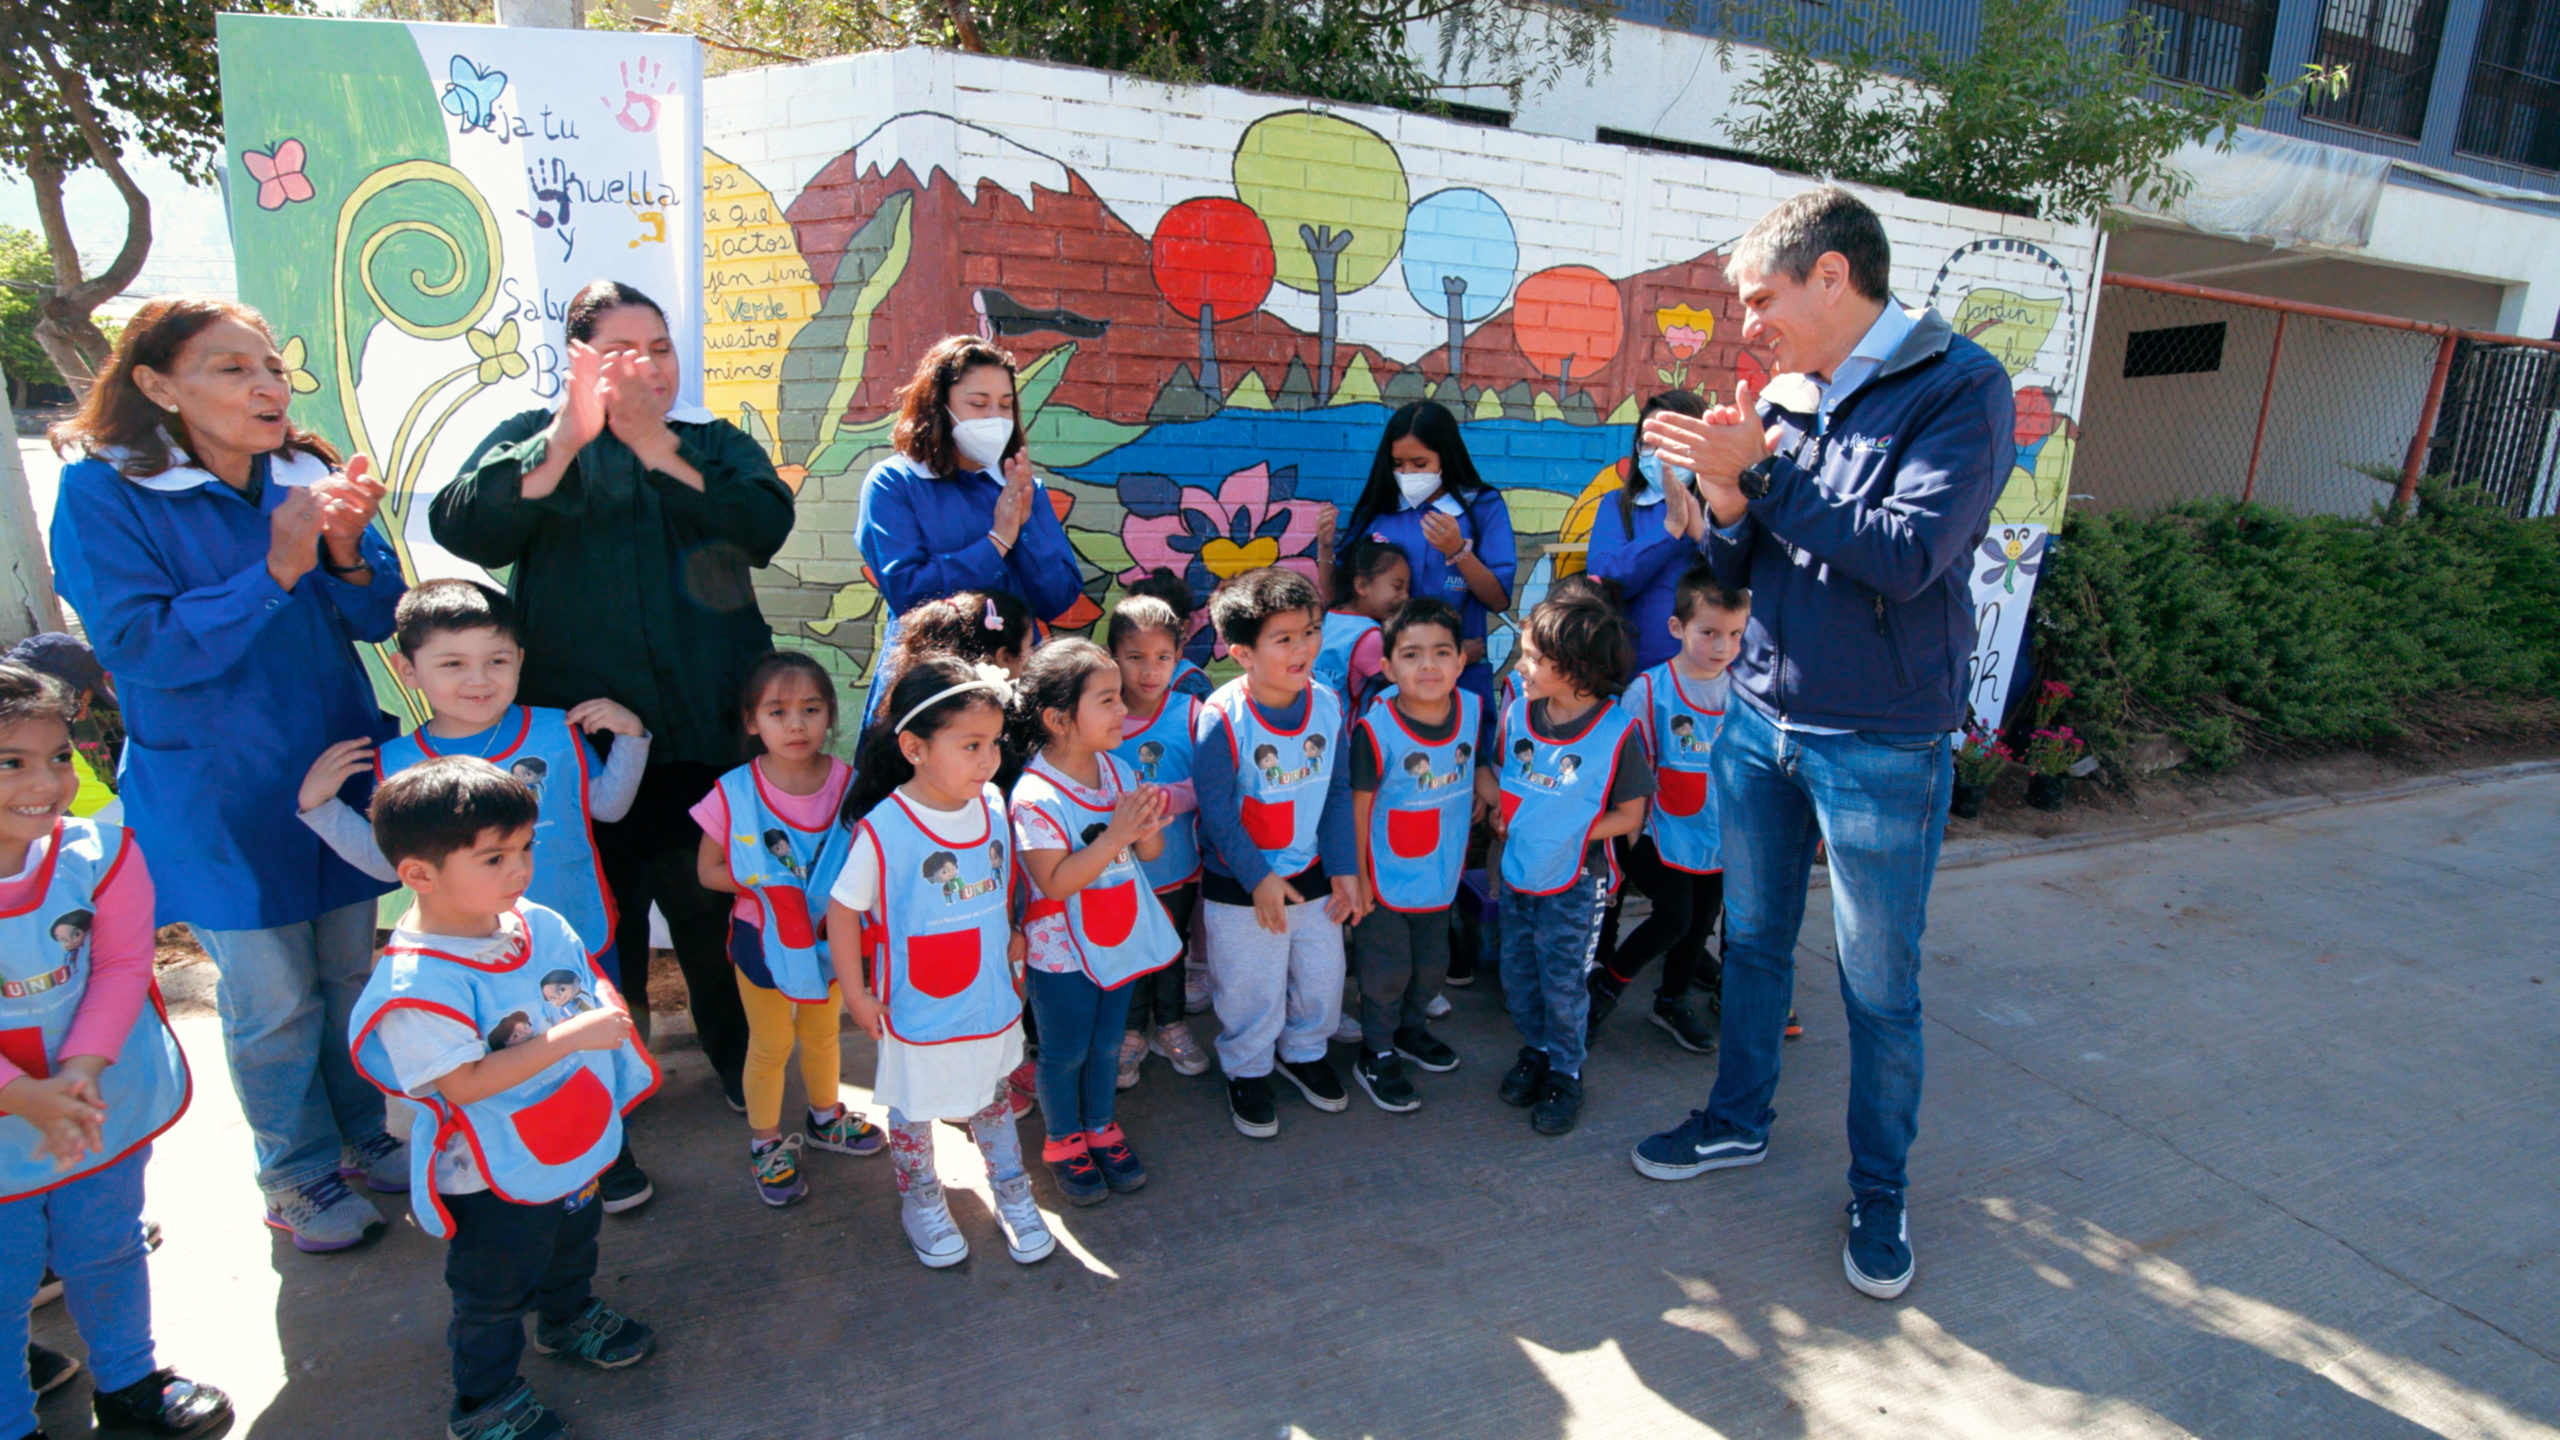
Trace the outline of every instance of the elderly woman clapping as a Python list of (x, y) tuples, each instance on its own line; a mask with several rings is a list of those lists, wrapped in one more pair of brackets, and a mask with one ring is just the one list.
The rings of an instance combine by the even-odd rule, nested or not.
[(408, 1188), (406, 1148), (385, 1133), (383, 1099), (350, 1064), (346, 1020), (371, 968), (375, 900), (386, 888), (340, 860), (296, 816), (296, 787), (315, 756), (334, 740), (390, 734), (354, 642), (387, 639), (404, 584), (391, 548), (369, 528), (384, 492), (361, 454), (341, 468), (331, 447), (287, 419), (291, 377), (264, 319), (235, 302), (180, 297), (152, 302), (136, 314), (77, 415), (51, 432), (58, 453), (68, 456), (50, 539), (59, 592), (78, 612), (100, 661), (115, 675), (129, 730), (122, 784), (127, 823), (154, 873), (157, 923), (187, 922), (215, 964), (228, 1064), (255, 1146), (267, 1220), (306, 1251), (345, 1249), (381, 1230), (384, 1219), (347, 1181), (390, 1193)]

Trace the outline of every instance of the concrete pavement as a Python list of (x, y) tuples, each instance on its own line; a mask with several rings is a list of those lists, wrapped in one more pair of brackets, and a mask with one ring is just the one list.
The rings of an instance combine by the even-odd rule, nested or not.
[[(1423, 1078), (1421, 1113), (1320, 1115), (1285, 1097), (1280, 1140), (1255, 1144), (1228, 1129), (1216, 1076), (1184, 1081), (1153, 1061), (1122, 1115), (1155, 1178), (1142, 1194), (1057, 1214), (1061, 1252), (1029, 1270), (1005, 1260), (973, 1146), (946, 1127), (939, 1153), (976, 1256), (957, 1271), (925, 1272), (902, 1243), (886, 1160), (811, 1155), (812, 1198), (776, 1213), (752, 1198), (741, 1133), (695, 1052), (681, 1049), (637, 1133), (660, 1198), (607, 1228), (601, 1292), (659, 1327), (664, 1350), (634, 1371), (582, 1375), (529, 1355), (527, 1375), (588, 1436), (1409, 1436), (2560, 1435), (2560, 1150), (2551, 1140), (2560, 1074), (2560, 777), (2546, 776), (1945, 873), (1928, 942), (1929, 1090), (1913, 1165), (1918, 1282), (1899, 1304), (1864, 1300), (1839, 1275), (1847, 1053), (1820, 891), (1803, 943), (1799, 996), (1809, 1035), (1791, 1049), (1768, 1163), (1672, 1186), (1636, 1177), (1625, 1149), (1703, 1100), (1714, 1062), (1678, 1052), (1630, 999), (1595, 1050), (1582, 1128), (1544, 1141), (1491, 1093), (1515, 1046), (1489, 987), (1453, 993), (1460, 1072)], [(446, 1398), (438, 1248), (405, 1223), (365, 1252), (300, 1256), (262, 1230), (213, 1024), (187, 1021), (199, 1105), (159, 1150), (151, 1192), (169, 1241), (154, 1263), (164, 1360), (233, 1390), (255, 1437), (438, 1434)], [(84, 1435), (85, 1383), (45, 1410), (55, 1436)], [(74, 1344), (63, 1310), (46, 1309), (38, 1338)], [(868, 1045), (848, 1042), (848, 1077), (868, 1078)]]

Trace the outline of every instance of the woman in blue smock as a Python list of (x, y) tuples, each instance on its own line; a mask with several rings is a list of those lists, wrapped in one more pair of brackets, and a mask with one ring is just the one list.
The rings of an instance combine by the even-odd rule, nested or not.
[(1410, 595), (1444, 600), (1459, 609), (1467, 667), (1459, 683), (1492, 704), (1492, 680), (1485, 643), (1489, 615), (1508, 610), (1517, 568), (1516, 543), (1506, 503), (1474, 467), (1454, 414), (1434, 401), (1409, 402), (1390, 416), (1374, 458), (1371, 473), (1344, 533), (1354, 537), (1375, 533), (1403, 551), (1411, 568)]
[(375, 899), (388, 888), (341, 860), (296, 816), (299, 780), (324, 748), (342, 739), (392, 735), (353, 642), (387, 640), (404, 583), (391, 548), (369, 528), (384, 490), (361, 455), (340, 469), (330, 447), (286, 419), (290, 376), (263, 318), (227, 300), (156, 300), (138, 311), (77, 415), (51, 432), (59, 453), (86, 456), (65, 466), (50, 538), (58, 591), (80, 615), (99, 660), (114, 676), (129, 733), (120, 780), (126, 822), (151, 860), (159, 924), (187, 922), (214, 963), (227, 1060), (254, 1146), (267, 1221), (309, 1251), (349, 1248), (384, 1227), (383, 1216), (345, 1183), (355, 1177), (386, 1193), (407, 1188), (406, 1150), (386, 1134), (382, 1098), (351, 1064), (347, 1021), (371, 971)]
[[(920, 604), (965, 590), (1000, 591), (1021, 598), (1041, 623), (1054, 620), (1073, 607), (1082, 590), (1078, 559), (1042, 483), (1034, 479), (1018, 421), (1015, 367), (1010, 357), (973, 336), (955, 334), (928, 350), (902, 393), (893, 442), (899, 452), (875, 465), (863, 481), (857, 544), (893, 618), (880, 631), (874, 654), (886, 656), (897, 633), (895, 617)], [(876, 667), (865, 716), (876, 713), (880, 678)]]
[(1665, 466), (1641, 441), (1644, 419), (1661, 410), (1698, 418), (1707, 407), (1697, 394), (1685, 390), (1660, 393), (1645, 401), (1634, 427), (1635, 449), (1620, 465), (1621, 493), (1603, 500), (1593, 518), (1585, 569), (1593, 578), (1614, 581), (1621, 589), (1621, 608), (1632, 626), (1636, 643), (1635, 671), (1639, 674), (1669, 659), (1680, 646), (1668, 630), (1678, 584), (1684, 573), (1703, 558), (1706, 516), (1687, 471)]

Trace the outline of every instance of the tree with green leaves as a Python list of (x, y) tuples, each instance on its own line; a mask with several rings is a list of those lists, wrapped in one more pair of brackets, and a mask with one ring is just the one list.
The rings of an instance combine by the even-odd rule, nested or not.
[(52, 264), (41, 237), (36, 232), (0, 224), (0, 376), (7, 380), (12, 406), (25, 408), (31, 386), (61, 384), (61, 376), (34, 336), (41, 299), (51, 286)]
[(2311, 66), (2291, 81), (2252, 95), (2166, 82), (2150, 65), (2162, 42), (2158, 25), (2137, 11), (2074, 32), (2067, 0), (1982, 0), (1978, 43), (1955, 56), (1903, 22), (1889, 0), (1867, 5), (1769, 7), (1766, 33), (1753, 37), (1771, 51), (1735, 89), (1738, 116), (1724, 123), (1736, 145), (1780, 168), (1890, 188), (1918, 197), (2069, 222), (2093, 219), (2120, 198), (2154, 209), (2184, 196), (2194, 181), (2169, 159), (2191, 142), (2228, 150), (2236, 126), (2256, 124), (2270, 102), (2344, 83), (2344, 73)]
[[(110, 352), (109, 339), (92, 318), (97, 307), (130, 286), (148, 255), (152, 234), (150, 203), (123, 163), (135, 147), (166, 162), (192, 183), (208, 183), (218, 173), (221, 133), (213, 0), (0, 0), (0, 71), (12, 79), (0, 92), (0, 173), (24, 174), (33, 190), (50, 268), (33, 334), (60, 374), (83, 389)], [(128, 224), (119, 250), (101, 271), (86, 274), (65, 214), (64, 186), (71, 173), (91, 165), (104, 173), (124, 202)], [(237, 9), (299, 9), (299, 0), (227, 0)]]

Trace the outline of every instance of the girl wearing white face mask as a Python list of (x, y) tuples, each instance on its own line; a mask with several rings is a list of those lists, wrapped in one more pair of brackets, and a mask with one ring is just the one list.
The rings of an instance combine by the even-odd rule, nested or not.
[(1702, 558), (1706, 532), (1705, 512), (1687, 471), (1664, 463), (1641, 443), (1643, 421), (1659, 410), (1702, 417), (1707, 406), (1698, 394), (1682, 390), (1662, 392), (1646, 400), (1635, 424), (1633, 449), (1619, 467), (1624, 489), (1611, 501), (1604, 501), (1594, 518), (1585, 567), (1594, 578), (1616, 581), (1622, 593), (1622, 607), (1637, 635), (1636, 667), (1640, 673), (1665, 661), (1679, 648), (1667, 625), (1682, 574)]
[(1475, 469), (1454, 414), (1434, 401), (1414, 401), (1389, 417), (1366, 485), (1343, 532), (1354, 536), (1378, 534), (1402, 551), (1411, 567), (1410, 594), (1446, 601), (1459, 609), (1468, 664), (1459, 684), (1491, 703), (1492, 686), (1484, 642), (1488, 616), (1508, 608), (1517, 565), (1516, 544), (1506, 503)]
[[(1065, 613), (1080, 596), (1080, 571), (1063, 526), (1031, 467), (1020, 431), (1013, 358), (969, 334), (939, 340), (921, 359), (900, 397), (893, 442), (899, 453), (875, 465), (864, 480), (856, 542), (893, 615), (964, 590), (1001, 592), (1021, 599), (1041, 622)], [(884, 655), (898, 633), (894, 618), (877, 642)]]

